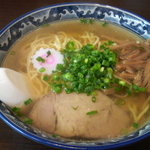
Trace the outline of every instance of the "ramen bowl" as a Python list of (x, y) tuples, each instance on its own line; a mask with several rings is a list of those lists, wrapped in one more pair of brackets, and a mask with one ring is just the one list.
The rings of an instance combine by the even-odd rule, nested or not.
[[(67, 3), (61, 4), (53, 5), (37, 9), (25, 14), (14, 20), (5, 27), (0, 31), (0, 61), (1, 63), (10, 47), (19, 39), (27, 33), (34, 30), (40, 26), (50, 23), (71, 19), (90, 18), (98, 20), (112, 23), (122, 27), (136, 34), (142, 38), (146, 39), (150, 38), (150, 23), (144, 19), (136, 15), (126, 11), (110, 6), (92, 3)], [(8, 106), (1, 102), (0, 103), (0, 118), (7, 124), (16, 131), (28, 138), (39, 143), (52, 147), (64, 149), (108, 149), (127, 145), (128, 144), (133, 143), (142, 139), (150, 135), (150, 124), (148, 123), (143, 126), (137, 130), (133, 132), (128, 135), (108, 140), (76, 140), (65, 138), (59, 137), (55, 137), (40, 130), (31, 126), (25, 124), (21, 121), (13, 114)]]

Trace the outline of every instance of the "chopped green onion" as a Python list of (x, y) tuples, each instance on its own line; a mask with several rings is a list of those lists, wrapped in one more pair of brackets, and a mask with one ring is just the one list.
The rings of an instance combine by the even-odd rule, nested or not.
[(51, 52), (49, 51), (47, 51), (47, 56), (45, 57), (49, 57), (51, 54)]
[(139, 91), (142, 92), (146, 92), (146, 88), (142, 87), (139, 87)]
[(87, 58), (83, 61), (86, 63), (88, 63), (88, 58)]
[(91, 94), (92, 96), (96, 96), (97, 94), (94, 90)]
[(94, 115), (98, 113), (98, 111), (97, 110), (94, 110), (89, 112), (85, 113), (88, 115)]
[(32, 122), (32, 119), (28, 118), (24, 118), (23, 121), (25, 124), (32, 124), (33, 120)]
[(73, 75), (72, 74), (68, 72), (69, 73), (67, 73), (63, 75), (63, 79), (66, 81), (73, 81)]
[(62, 71), (64, 68), (63, 64), (58, 64), (57, 67), (57, 71)]
[(66, 88), (65, 87), (65, 92), (68, 94), (72, 93), (72, 89)]
[(30, 97), (28, 100), (24, 101), (24, 104), (27, 105), (31, 104), (32, 103), (32, 99)]
[(92, 24), (96, 21), (93, 19), (89, 19), (84, 18), (80, 19), (80, 22), (84, 24)]
[(66, 49), (70, 50), (74, 50), (75, 48), (75, 43), (73, 41), (69, 41), (66, 45)]
[(53, 80), (59, 80), (60, 77), (58, 76), (60, 75), (54, 74), (52, 77)]
[(92, 98), (92, 102), (95, 103), (96, 101), (96, 97), (94, 95)]
[(133, 90), (138, 91), (139, 89), (139, 87), (137, 85), (133, 84), (132, 86)]
[(36, 58), (37, 61), (44, 63), (45, 62), (45, 58), (44, 60), (43, 58), (39, 56), (39, 57)]
[(49, 79), (49, 76), (43, 76), (43, 80), (46, 81), (50, 80)]
[(104, 72), (104, 69), (106, 68), (102, 67), (100, 68), (100, 72)]
[(14, 113), (19, 112), (21, 109), (18, 107), (13, 107), (12, 110)]
[(124, 86), (126, 85), (126, 82), (125, 81), (121, 81), (120, 79), (119, 84), (119, 85)]
[(139, 128), (139, 124), (135, 122), (131, 125), (136, 129)]
[(107, 41), (108, 45), (113, 45), (115, 43), (112, 41), (108, 41), (108, 43)]
[(59, 85), (56, 85), (52, 86), (52, 88), (53, 92), (57, 93), (57, 94), (62, 92), (62, 87)]
[(16, 116), (21, 117), (24, 115), (20, 112), (21, 110), (21, 109), (17, 107), (13, 107), (12, 110)]
[(57, 138), (59, 135), (56, 134), (52, 134), (52, 137)]
[(145, 92), (146, 90), (146, 88), (137, 86), (138, 85), (133, 84), (132, 87), (132, 89), (136, 92)]
[(104, 27), (106, 27), (108, 24), (108, 22), (103, 22), (102, 25)]
[(43, 67), (39, 69), (39, 72), (45, 72), (47, 70)]
[(104, 79), (104, 83), (110, 83), (110, 79), (106, 78)]
[(126, 89), (126, 91), (129, 97), (131, 95), (132, 91), (130, 89)]

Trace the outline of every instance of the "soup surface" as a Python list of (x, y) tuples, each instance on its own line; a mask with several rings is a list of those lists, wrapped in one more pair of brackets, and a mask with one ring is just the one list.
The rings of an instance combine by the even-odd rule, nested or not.
[[(87, 139), (112, 138), (127, 134), (143, 125), (149, 118), (149, 113), (150, 99), (149, 94), (150, 90), (149, 77), (150, 63), (149, 59), (150, 55), (149, 47), (149, 43), (141, 38), (125, 29), (109, 23), (85, 19), (81, 20), (74, 20), (58, 22), (42, 26), (36, 30), (29, 33), (16, 42), (11, 48), (2, 65), (4, 67), (12, 69), (25, 75), (28, 79), (29, 87), (32, 94), (32, 97), (27, 100), (25, 100), (27, 105), (21, 106), (21, 110), (17, 107), (13, 108), (16, 114), (24, 113), (20, 118), (27, 123), (32, 124), (36, 127), (49, 133), (65, 137), (74, 138), (78, 137)], [(54, 59), (53, 54), (60, 60), (56, 61), (57, 67), (51, 68)], [(62, 67), (64, 69), (60, 69), (58, 66)], [(45, 50), (46, 54), (42, 54)], [(57, 51), (62, 53), (57, 53)]]

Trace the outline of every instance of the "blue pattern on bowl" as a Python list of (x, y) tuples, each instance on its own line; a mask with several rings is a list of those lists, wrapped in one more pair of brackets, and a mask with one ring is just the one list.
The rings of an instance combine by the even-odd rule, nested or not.
[[(0, 32), (0, 62), (2, 61), (3, 57), (8, 50), (14, 43), (18, 39), (28, 32), (29, 32), (44, 24), (50, 23), (56, 21), (71, 19), (86, 18), (94, 18), (103, 21), (108, 21), (118, 25), (124, 27), (133, 32), (146, 39), (150, 37), (150, 23), (147, 21), (135, 15), (123, 10), (109, 6), (91, 3), (65, 3), (67, 4), (62, 4), (50, 6), (38, 9), (28, 13), (20, 17), (13, 21), (3, 29)], [(55, 138), (51, 135), (37, 129), (33, 127), (26, 125), (14, 116), (8, 107), (0, 101), (0, 118), (5, 121), (8, 125), (23, 135), (33, 140), (46, 145), (59, 148), (70, 149), (107, 149), (129, 144), (139, 140), (145, 137), (150, 135), (150, 125), (148, 123), (137, 131), (127, 136), (122, 137), (114, 139), (106, 140), (83, 141), (78, 140), (66, 139), (59, 137)]]

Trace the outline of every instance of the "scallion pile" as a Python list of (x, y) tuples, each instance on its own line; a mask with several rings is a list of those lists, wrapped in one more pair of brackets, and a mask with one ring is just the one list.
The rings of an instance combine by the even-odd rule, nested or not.
[(88, 95), (93, 95), (93, 93), (97, 90), (101, 90), (105, 89), (114, 88), (118, 90), (123, 90), (127, 92), (129, 94), (132, 92), (141, 92), (145, 91), (145, 88), (139, 87), (133, 84), (129, 85), (124, 81), (115, 77), (114, 76), (114, 72), (115, 66), (117, 62), (117, 54), (113, 51), (112, 51), (110, 47), (114, 42), (110, 41), (103, 43), (97, 50), (93, 45), (89, 44), (88, 44), (84, 46), (80, 49), (76, 49), (74, 41), (70, 41), (62, 51), (62, 53), (64, 56), (64, 64), (58, 64), (57, 67), (56, 71), (53, 72), (51, 79), (50, 85), (53, 91), (57, 93), (61, 93), (63, 89), (68, 94), (73, 92), (80, 93), (85, 93)]

